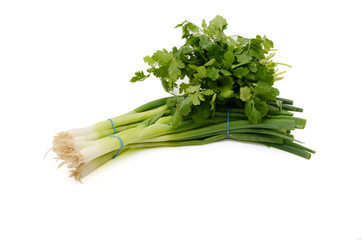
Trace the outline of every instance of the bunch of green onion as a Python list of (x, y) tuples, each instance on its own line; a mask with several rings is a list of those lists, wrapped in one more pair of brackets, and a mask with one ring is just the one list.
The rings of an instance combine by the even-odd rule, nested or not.
[[(306, 123), (305, 119), (294, 117), (292, 111), (302, 111), (302, 109), (293, 106), (291, 100), (278, 98), (284, 102), (282, 111), (271, 104), (269, 113), (265, 119), (259, 123), (250, 123), (240, 109), (234, 108), (217, 110), (214, 117), (198, 123), (190, 119), (184, 119), (179, 127), (175, 128), (171, 125), (172, 117), (167, 102), (173, 97), (156, 100), (143, 105), (126, 114), (100, 122), (88, 127), (75, 129), (59, 133), (53, 140), (53, 151), (57, 154), (56, 158), (62, 161), (61, 166), (66, 164), (70, 170), (72, 176), (79, 180), (115, 157), (121, 157), (122, 153), (128, 150), (133, 149), (156, 147), (166, 147), (196, 145), (200, 145), (223, 140), (227, 138), (238, 141), (256, 142), (292, 153), (304, 158), (309, 159), (314, 151), (299, 144), (290, 133), (295, 129), (303, 129)], [(113, 136), (121, 137), (122, 143), (118, 138)]]
[[(185, 44), (178, 48), (174, 47), (171, 52), (165, 49), (157, 51), (151, 56), (147, 56), (143, 59), (149, 66), (146, 73), (138, 71), (130, 82), (143, 81), (152, 74), (161, 80), (162, 87), (173, 96), (149, 102), (127, 113), (95, 124), (89, 127), (60, 132), (53, 140), (53, 149), (57, 159), (62, 161), (61, 165), (67, 165), (75, 179), (80, 180), (105, 163), (121, 156), (126, 150), (143, 148), (200, 145), (227, 139), (260, 143), (272, 147), (309, 159), (314, 151), (301, 145), (290, 132), (296, 129), (304, 129), (307, 120), (293, 116), (295, 112), (302, 112), (303, 109), (293, 106), (293, 100), (280, 98), (278, 89), (273, 87), (274, 82), (282, 79), (281, 74), (276, 67), (284, 64), (273, 62), (272, 58), (275, 54), (273, 42), (265, 37), (246, 38), (239, 36), (227, 36), (224, 32), (227, 26), (226, 19), (217, 15), (208, 25), (204, 20), (201, 28), (186, 20), (175, 27), (182, 29)], [(180, 94), (174, 94), (176, 89)]]

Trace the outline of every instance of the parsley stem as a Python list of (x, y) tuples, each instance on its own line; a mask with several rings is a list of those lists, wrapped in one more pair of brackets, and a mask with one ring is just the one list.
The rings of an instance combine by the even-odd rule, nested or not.
[(286, 66), (290, 68), (292, 68), (292, 66), (284, 63), (274, 62), (275, 64), (280, 65)]

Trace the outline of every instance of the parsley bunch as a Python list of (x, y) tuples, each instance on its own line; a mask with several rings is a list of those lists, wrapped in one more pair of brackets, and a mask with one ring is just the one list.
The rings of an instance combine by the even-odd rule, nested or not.
[[(194, 120), (199, 121), (213, 116), (217, 108), (224, 106), (241, 108), (251, 123), (258, 123), (267, 115), (271, 103), (276, 101), (280, 91), (273, 87), (274, 82), (282, 78), (275, 68), (277, 64), (271, 60), (274, 55), (273, 42), (265, 37), (245, 38), (240, 36), (227, 36), (224, 32), (228, 24), (222, 16), (217, 16), (207, 24), (204, 19), (200, 27), (186, 20), (175, 27), (182, 29), (182, 37), (186, 42), (179, 48), (175, 47), (170, 51), (164, 49), (156, 51), (153, 55), (144, 57), (144, 61), (150, 66), (147, 70), (147, 75), (142, 71), (138, 71), (130, 82), (143, 81), (152, 74), (161, 80), (163, 88), (168, 92), (173, 94), (176, 90), (180, 94), (170, 103), (174, 105), (173, 125), (178, 126), (184, 117), (191, 116)], [(181, 84), (179, 80), (183, 80)]]

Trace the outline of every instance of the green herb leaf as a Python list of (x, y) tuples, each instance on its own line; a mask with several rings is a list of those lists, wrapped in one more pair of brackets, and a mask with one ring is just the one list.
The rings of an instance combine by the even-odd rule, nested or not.
[(269, 101), (274, 101), (279, 94), (279, 91), (275, 88), (274, 88), (263, 82), (259, 81), (257, 84), (257, 85), (254, 90), (254, 94), (260, 98)]
[(161, 50), (159, 50), (155, 52), (152, 56), (153, 61), (154, 61), (160, 64), (161, 65), (168, 65), (171, 61), (173, 58), (173, 54), (169, 52), (165, 49)]
[(181, 123), (183, 119), (183, 117), (179, 110), (180, 109), (176, 109), (176, 110), (173, 114), (171, 125), (174, 127), (176, 127), (180, 126)]
[(147, 63), (149, 64), (147, 65), (153, 66), (156, 62), (153, 58), (149, 56), (145, 56), (144, 58), (144, 62)]
[(240, 90), (240, 99), (245, 102), (250, 99), (252, 95), (251, 96), (251, 91), (250, 87), (241, 87)]
[(186, 116), (191, 112), (191, 108), (193, 101), (191, 97), (188, 97), (185, 99), (179, 104), (178, 109), (181, 114), (185, 116)]
[(218, 69), (214, 67), (208, 67), (207, 70), (207, 77), (208, 77), (215, 81), (217, 78), (218, 80), (219, 74), (219, 69)]
[(201, 101), (204, 101), (205, 99), (203, 95), (201, 94), (203, 93), (197, 92), (193, 94), (188, 95), (191, 97), (193, 105), (200, 105)]
[(248, 64), (248, 67), (251, 72), (256, 73), (258, 69), (257, 64), (254, 62), (250, 62), (252, 63)]
[(207, 73), (206, 68), (205, 66), (198, 66), (200, 67), (196, 67), (197, 74), (194, 75), (195, 77), (200, 79), (205, 78), (207, 77)]
[(207, 90), (203, 91), (203, 94), (206, 96), (210, 96), (214, 94), (214, 90), (210, 89), (205, 89)]
[(220, 70), (220, 72), (225, 76), (230, 76), (233, 74), (231, 72), (225, 69)]
[(237, 38), (237, 42), (239, 42), (241, 46), (243, 46), (247, 43), (250, 43), (250, 39), (239, 36)]
[(185, 67), (185, 65), (180, 59), (177, 59), (173, 60), (168, 69), (169, 73), (169, 76), (171, 80), (176, 81), (179, 77), (180, 79), (181, 73), (181, 69)]
[(222, 62), (224, 67), (227, 68), (231, 68), (232, 65), (234, 61), (234, 56), (233, 52), (229, 50), (229, 51), (226, 52), (224, 56), (224, 58)]
[(134, 77), (132, 77), (131, 82), (143, 81), (144, 80), (150, 76), (150, 75), (151, 74), (145, 75), (143, 71), (140, 71), (136, 72)]
[(201, 105), (196, 108), (192, 116), (192, 119), (196, 122), (201, 122), (210, 117), (211, 113), (210, 106), (211, 105), (206, 102), (203, 102)]
[(216, 61), (216, 59), (212, 58), (214, 59), (209, 60), (208, 62), (203, 65), (205, 66), (212, 66)]
[(246, 76), (250, 73), (249, 72), (248, 68), (240, 67), (238, 68), (236, 68), (233, 72), (234, 76), (238, 78), (241, 78)]
[(221, 91), (219, 97), (220, 95), (220, 99), (225, 99), (232, 98), (234, 94), (234, 91), (230, 89), (225, 89), (227, 90)]
[(238, 62), (237, 66), (240, 66), (248, 63), (251, 62), (252, 58), (253, 57), (249, 56), (245, 53), (238, 55), (236, 55), (237, 61)]
[(266, 115), (269, 109), (267, 104), (263, 101), (256, 99), (248, 99), (245, 106), (245, 113), (248, 118), (248, 119), (250, 122), (255, 123), (260, 122), (262, 118)]
[(227, 23), (225, 19), (221, 16), (217, 15), (215, 18), (210, 21), (208, 26), (206, 29), (209, 36), (214, 36), (222, 32), (226, 29), (227, 25)]

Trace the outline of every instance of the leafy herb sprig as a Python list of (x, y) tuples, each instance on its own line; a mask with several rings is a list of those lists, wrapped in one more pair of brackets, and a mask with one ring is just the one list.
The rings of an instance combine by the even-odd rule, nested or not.
[[(178, 126), (184, 117), (191, 116), (194, 120), (198, 121), (211, 117), (218, 107), (227, 106), (238, 107), (242, 109), (251, 123), (258, 123), (268, 113), (270, 103), (276, 100), (279, 92), (273, 85), (275, 81), (282, 79), (276, 68), (277, 63), (273, 62), (271, 58), (275, 55), (273, 42), (267, 38), (258, 35), (254, 38), (245, 38), (237, 35), (227, 36), (224, 32), (228, 24), (222, 16), (217, 16), (207, 24), (204, 19), (200, 27), (186, 20), (175, 27), (182, 29), (182, 37), (186, 43), (179, 48), (175, 47), (170, 51), (164, 49), (156, 51), (153, 55), (144, 57), (144, 61), (150, 66), (147, 70), (147, 75), (142, 71), (137, 72), (130, 82), (143, 81), (152, 74), (161, 80), (163, 88), (172, 95), (178, 89), (179, 95), (170, 104), (175, 106), (173, 125)], [(188, 80), (179, 83), (180, 79)]]

